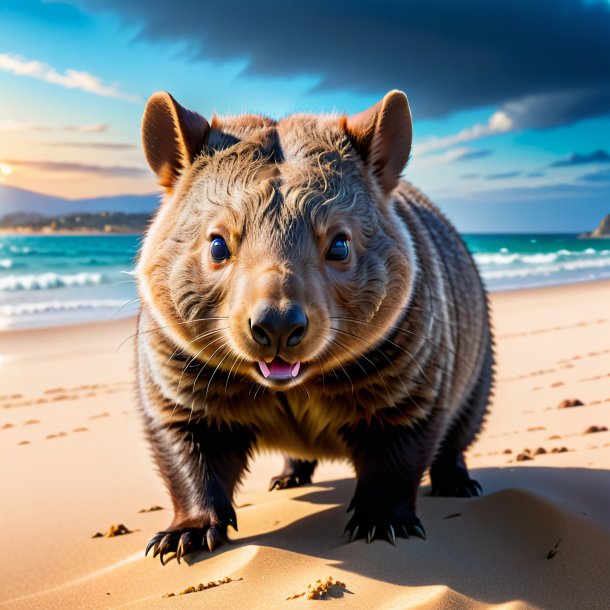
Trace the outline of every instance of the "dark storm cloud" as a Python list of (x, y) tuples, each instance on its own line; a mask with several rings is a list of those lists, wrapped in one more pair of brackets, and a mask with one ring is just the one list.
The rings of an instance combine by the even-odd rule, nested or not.
[(483, 158), (492, 155), (494, 151), (487, 149), (480, 149), (478, 150), (466, 150), (462, 152), (458, 155), (454, 157), (454, 161), (463, 161)]
[(610, 170), (602, 170), (600, 171), (584, 175), (578, 178), (580, 180), (588, 182), (597, 182), (606, 184), (610, 184)]
[(488, 106), (501, 107), (511, 118), (516, 128), (546, 128), (610, 112), (610, 4), (585, 0), (514, 0), (506, 2), (437, 0), (387, 0), (382, 3), (365, 0), (312, 0), (307, 3), (279, 3), (269, 0), (195, 3), (188, 0), (71, 0), (81, 7), (113, 10), (138, 31), (140, 40), (184, 42), (194, 58), (217, 60), (247, 59), (247, 73), (268, 76), (320, 75), (320, 89), (353, 91), (380, 94), (394, 87), (408, 92), (416, 118), (434, 118), (464, 109)]
[(520, 171), (509, 171), (511, 172), (497, 173), (493, 174), (489, 174), (484, 177), (485, 180), (493, 180), (510, 179), (515, 178), (521, 176), (522, 172)]
[(570, 155), (565, 159), (557, 161), (551, 164), (550, 167), (565, 167), (598, 163), (610, 163), (610, 154), (604, 150), (600, 149), (588, 154), (580, 154), (574, 153)]

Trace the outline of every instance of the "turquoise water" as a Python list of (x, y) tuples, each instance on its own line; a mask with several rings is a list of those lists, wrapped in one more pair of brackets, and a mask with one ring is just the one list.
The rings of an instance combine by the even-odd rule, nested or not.
[[(128, 303), (137, 296), (131, 273), (142, 236), (0, 236), (0, 328), (53, 325), (92, 320), (106, 320), (116, 317), (135, 314), (138, 302)], [(465, 240), (475, 259), (488, 289), (492, 291), (534, 287), (610, 278), (610, 240), (579, 239), (574, 235), (464, 235)]]

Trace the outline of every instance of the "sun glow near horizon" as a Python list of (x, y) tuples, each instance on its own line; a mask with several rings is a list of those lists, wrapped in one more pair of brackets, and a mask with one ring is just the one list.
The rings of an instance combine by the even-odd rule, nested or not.
[(11, 166), (5, 163), (0, 163), (0, 176), (5, 177), (11, 176), (13, 174), (13, 170)]

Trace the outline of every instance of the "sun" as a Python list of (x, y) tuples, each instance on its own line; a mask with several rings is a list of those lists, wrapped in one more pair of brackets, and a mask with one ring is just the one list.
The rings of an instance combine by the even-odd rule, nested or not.
[(12, 175), (13, 171), (11, 167), (7, 164), (3, 163), (0, 163), (0, 176), (6, 177)]

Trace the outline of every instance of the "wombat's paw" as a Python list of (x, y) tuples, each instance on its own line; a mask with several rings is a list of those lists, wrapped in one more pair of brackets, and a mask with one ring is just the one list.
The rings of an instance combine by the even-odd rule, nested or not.
[(302, 475), (291, 473), (287, 474), (282, 474), (271, 478), (269, 488), (269, 492), (278, 489), (284, 489), (307, 485), (311, 483), (311, 475)]
[(192, 552), (208, 549), (211, 553), (220, 543), (228, 541), (227, 526), (231, 525), (237, 532), (237, 524), (235, 514), (231, 507), (231, 514), (224, 520), (214, 520), (214, 526), (210, 523), (201, 527), (184, 527), (159, 532), (151, 539), (146, 548), (145, 557), (152, 548), (154, 558), (158, 555), (163, 566), (168, 559), (175, 557), (179, 564), (182, 557)]
[(467, 480), (454, 481), (448, 480), (433, 481), (431, 494), (434, 496), (453, 497), (477, 497), (483, 494), (482, 486), (478, 482), (478, 481), (467, 478)]
[(301, 482), (297, 476), (293, 474), (289, 474), (287, 475), (279, 475), (271, 478), (269, 487), (269, 491), (279, 489), (283, 489), (296, 487), (305, 484), (305, 482)]
[(210, 552), (221, 542), (226, 540), (226, 534), (214, 527), (207, 528), (192, 528), (169, 531), (162, 531), (155, 534), (148, 544), (145, 553), (146, 556), (152, 548), (154, 557), (159, 556), (161, 562), (164, 566), (167, 560), (175, 557), (179, 564), (182, 557), (194, 551), (203, 550), (207, 548)]
[(317, 462), (292, 458), (288, 460), (284, 470), (281, 474), (271, 478), (269, 487), (269, 491), (277, 489), (283, 489), (301, 486), (311, 483), (313, 473), (315, 469)]
[(396, 537), (408, 538), (413, 537), (418, 537), (425, 540), (426, 536), (424, 528), (418, 517), (410, 510), (397, 509), (390, 512), (389, 516), (377, 515), (368, 511), (363, 511), (356, 508), (354, 514), (348, 523), (343, 534), (349, 533), (349, 543), (359, 538), (366, 538), (368, 544), (375, 539), (386, 539), (396, 547)]
[(483, 494), (483, 490), (480, 484), (476, 481), (470, 478), (468, 470), (461, 454), (451, 455), (439, 458), (434, 462), (430, 470), (431, 486), (431, 493), (433, 496), (468, 497), (477, 497)]

